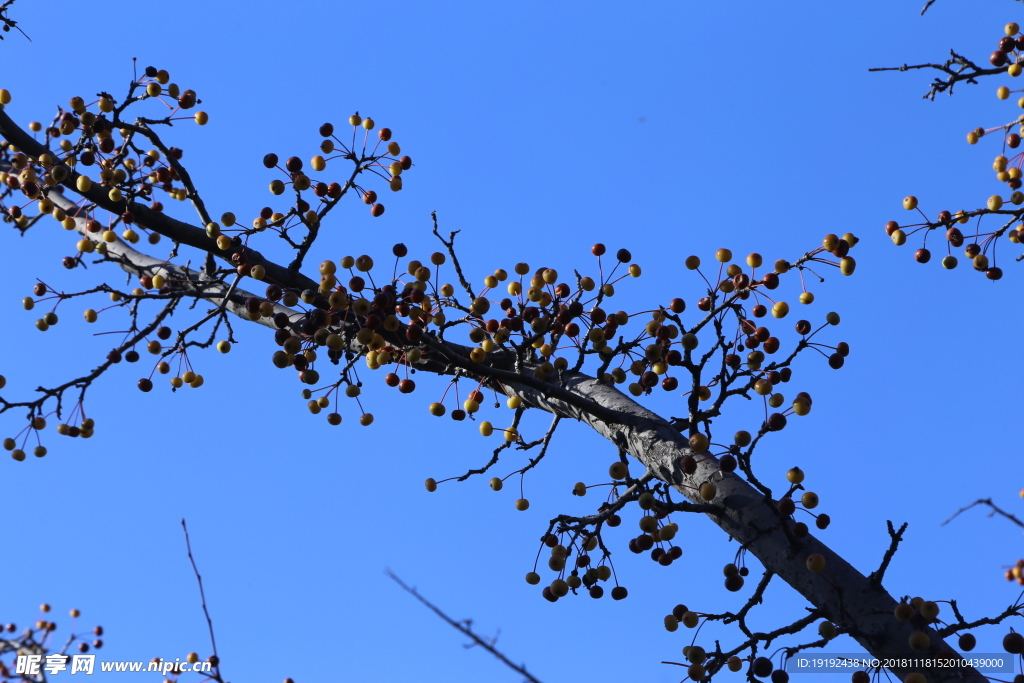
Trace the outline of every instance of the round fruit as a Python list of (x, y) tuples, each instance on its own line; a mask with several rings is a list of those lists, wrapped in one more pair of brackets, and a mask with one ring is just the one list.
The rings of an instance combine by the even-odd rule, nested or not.
[(904, 623), (909, 621), (914, 615), (915, 610), (914, 610), (913, 606), (907, 603), (899, 603), (894, 610), (894, 615), (897, 620)]
[(760, 678), (766, 678), (770, 676), (774, 668), (770, 659), (763, 657), (759, 657), (754, 660), (752, 668), (754, 675)]
[(609, 468), (609, 475), (612, 479), (619, 480), (625, 479), (628, 475), (628, 469), (626, 465), (620, 461), (612, 464)]
[(921, 604), (920, 610), (921, 616), (928, 620), (933, 620), (938, 616), (940, 609), (936, 603), (932, 601), (926, 601)]
[(915, 631), (909, 636), (908, 641), (909, 644), (912, 649), (918, 652), (924, 652), (930, 647), (931, 643), (930, 637), (925, 633), (921, 631)]
[(709, 446), (709, 440), (704, 434), (699, 433), (692, 435), (689, 439), (689, 445), (691, 450), (695, 452), (701, 453), (707, 450)]

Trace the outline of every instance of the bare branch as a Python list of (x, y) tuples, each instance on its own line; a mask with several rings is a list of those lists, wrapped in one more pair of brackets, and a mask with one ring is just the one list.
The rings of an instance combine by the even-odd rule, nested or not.
[(475, 644), (481, 646), (514, 671), (523, 676), (532, 683), (540, 683), (540, 681), (527, 671), (525, 665), (517, 665), (512, 662), (494, 646), (494, 640), (488, 641), (471, 630), (470, 621), (460, 622), (454, 620), (419, 594), (417, 590), (407, 585), (389, 569), (385, 569), (385, 574), (394, 581), (404, 590), (410, 594), (436, 614), (447, 623), (474, 641)]
[(954, 519), (962, 513), (978, 505), (985, 505), (993, 509), (987, 516), (991, 517), (997, 514), (1002, 516), (1008, 519), (1020, 527), (1024, 527), (1024, 522), (1014, 515), (1003, 510), (997, 506), (992, 501), (990, 497), (986, 499), (979, 499), (968, 505), (960, 509), (940, 525), (944, 526)]
[(208, 626), (210, 636), (213, 655), (216, 659), (211, 661), (216, 672), (210, 676), (215, 680), (221, 681), (220, 660), (217, 651), (213, 626), (206, 603), (202, 580), (192, 553), (189, 536), (185, 520), (183, 517), (181, 523), (186, 543), (187, 553), (189, 559), (196, 577), (201, 599), (202, 607)]
[(895, 530), (891, 521), (887, 519), (887, 529), (891, 539), (890, 545), (884, 554), (883, 559), (878, 569), (868, 577), (870, 581), (877, 585), (881, 585), (886, 570), (897, 550), (899, 544), (902, 540), (903, 534), (908, 527), (908, 523), (904, 523), (898, 531)]
[(870, 68), (868, 72), (895, 71), (905, 71), (921, 69), (934, 69), (942, 72), (948, 76), (944, 79), (936, 77), (930, 89), (922, 98), (933, 100), (937, 94), (945, 92), (952, 96), (954, 85), (959, 82), (977, 84), (977, 78), (1006, 72), (1007, 66), (996, 67), (987, 69), (979, 66), (972, 61), (950, 49), (951, 58), (941, 64), (930, 63), (913, 65), (903, 65), (899, 67), (890, 67)]

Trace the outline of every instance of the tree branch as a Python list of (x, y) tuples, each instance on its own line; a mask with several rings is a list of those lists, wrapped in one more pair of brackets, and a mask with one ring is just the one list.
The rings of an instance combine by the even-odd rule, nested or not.
[(532, 683), (540, 683), (540, 681), (527, 671), (525, 665), (517, 665), (512, 662), (494, 646), (494, 640), (487, 641), (473, 631), (470, 626), (471, 622), (467, 620), (461, 623), (451, 618), (440, 609), (427, 600), (414, 589), (407, 585), (389, 569), (385, 569), (385, 574), (394, 581), (404, 590), (409, 593), (447, 623), (474, 641), (474, 644), (478, 645), (488, 651), (503, 663)]
[(960, 509), (940, 525), (944, 526), (950, 522), (962, 513), (978, 505), (986, 505), (992, 509), (988, 516), (991, 517), (998, 514), (1008, 519), (1020, 527), (1024, 527), (1024, 522), (1012, 514), (1001, 509), (992, 502), (991, 498), (979, 499), (968, 505)]

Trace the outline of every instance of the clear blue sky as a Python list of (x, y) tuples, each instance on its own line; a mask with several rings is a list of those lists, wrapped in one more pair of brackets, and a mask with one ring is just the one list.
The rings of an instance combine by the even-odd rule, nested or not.
[[(417, 164), (378, 220), (354, 200), (333, 214), (313, 261), (367, 253), (382, 259), (399, 240), (421, 259), (439, 247), (430, 234), (430, 212), (437, 210), (443, 230), (459, 230), (462, 258), (473, 281), (518, 261), (593, 272), (592, 242), (630, 249), (645, 273), (622, 289), (620, 307), (633, 311), (683, 295), (692, 306), (703, 290), (681, 263), (691, 252), (708, 261), (717, 247), (794, 259), (831, 232), (861, 235), (853, 279), (830, 272), (805, 315), (815, 321), (834, 309), (844, 316), (832, 339), (852, 345), (846, 367), (837, 372), (807, 355), (788, 390), (812, 392), (815, 410), (760, 446), (755, 463), (762, 477), (778, 487), (787, 468), (800, 464), (834, 524), (819, 536), (867, 574), (888, 546), (884, 520), (911, 524), (885, 582), (892, 594), (957, 600), (968, 619), (1000, 611), (1019, 594), (1000, 574), (1020, 553), (1018, 529), (976, 511), (940, 529), (943, 519), (980, 496), (1020, 511), (1020, 269), (1007, 262), (1002, 283), (912, 262), (910, 248), (895, 249), (881, 230), (886, 219), (904, 220), (901, 197), (915, 193), (928, 214), (977, 206), (1002, 189), (990, 176), (994, 145), (966, 146), (967, 130), (1004, 123), (1018, 112), (986, 82), (934, 103), (922, 100), (930, 74), (869, 74), (867, 68), (943, 59), (951, 47), (985, 60), (1010, 20), (1024, 20), (1015, 3), (941, 0), (921, 19), (920, 1), (839, 3), (410, 3), (369, 4), (236, 2), (107, 3), (102, 19), (73, 2), (20, 0), (12, 11), (33, 42), (7, 34), (0, 85), (15, 96), (7, 110), (17, 121), (45, 120), (72, 95), (122, 94), (132, 74), (132, 58), (170, 71), (173, 81), (196, 90), (212, 120), (204, 129), (186, 122), (172, 134), (213, 212), (251, 216), (270, 200), (264, 153), (315, 155), (323, 121), (341, 125), (355, 109), (389, 127)], [(422, 480), (456, 475), (486, 462), (492, 447), (471, 425), (433, 418), (425, 410), (444, 385), (424, 377), (413, 396), (400, 396), (371, 374), (365, 402), (378, 421), (359, 428), (351, 405), (340, 428), (308, 414), (293, 376), (272, 368), (267, 330), (237, 323), (235, 351), (194, 357), (206, 386), (172, 394), (162, 380), (149, 395), (134, 389), (142, 366), (119, 365), (89, 392), (87, 410), (98, 426), (89, 442), (50, 436), (45, 460), (0, 461), (7, 532), (0, 619), (26, 625), (48, 601), (65, 636), (72, 606), (107, 629), (103, 658), (137, 660), (209, 652), (209, 642), (178, 520), (187, 517), (228, 680), (517, 681), (518, 677), (453, 631), (383, 576), (387, 566), (456, 618), (466, 618), (544, 681), (679, 680), (680, 650), (692, 633), (666, 633), (661, 619), (679, 601), (703, 612), (737, 608), (745, 598), (723, 590), (721, 568), (736, 550), (705, 518), (680, 518), (683, 559), (667, 569), (627, 552), (637, 513), (609, 537), (628, 600), (563, 599), (553, 606), (523, 582), (548, 519), (561, 512), (587, 512), (598, 501), (569, 495), (574, 481), (601, 482), (615, 452), (580, 426), (565, 424), (544, 464), (525, 479), (530, 511), (513, 510), (514, 486), (494, 494), (481, 479), (426, 492)], [(21, 239), (5, 230), (0, 368), (9, 400), (90, 370), (111, 346), (81, 319), (82, 303), (64, 304), (59, 326), (42, 335), (19, 305), (38, 277), (70, 290), (124, 279), (110, 270), (63, 271), (59, 260), (74, 249), (68, 235), (48, 221)], [(805, 604), (780, 584), (753, 624), (766, 630), (801, 615)], [(758, 426), (757, 410), (740, 410), (716, 423), (719, 435)], [(980, 631), (978, 652), (996, 652), (1005, 628)], [(724, 628), (701, 632), (727, 646), (737, 634)], [(2, 416), (0, 437), (21, 428), (16, 416)], [(682, 405), (659, 397), (653, 408), (681, 415)], [(527, 422), (528, 437), (543, 430), (542, 418)], [(113, 315), (98, 325), (121, 330)]]

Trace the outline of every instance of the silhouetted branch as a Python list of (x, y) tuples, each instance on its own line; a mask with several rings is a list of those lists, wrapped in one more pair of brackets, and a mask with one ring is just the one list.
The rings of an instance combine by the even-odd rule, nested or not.
[(513, 663), (504, 655), (494, 647), (493, 640), (489, 642), (473, 632), (468, 621), (460, 623), (452, 619), (441, 610), (427, 600), (414, 589), (407, 585), (387, 568), (384, 573), (405, 590), (449, 624), (473, 640), (475, 644), (479, 645), (492, 654), (506, 665), (533, 683), (541, 683), (535, 677), (526, 671), (525, 665), (517, 665)]
[(903, 524), (898, 531), (895, 530), (891, 521), (887, 519), (887, 529), (891, 539), (891, 543), (884, 555), (878, 570), (872, 573), (869, 578), (874, 584), (880, 586), (885, 572), (901, 541), (904, 532), (908, 526), (907, 522)]
[[(17, 21), (10, 19), (7, 15), (8, 8), (13, 4), (15, 0), (6, 0), (0, 7), (0, 23), (2, 23), (0, 30), (4, 33), (9, 32), (12, 28), (17, 30), (27, 39), (31, 42), (31, 38), (19, 27), (17, 25)], [(0, 41), (5, 37), (0, 33)]]
[(937, 94), (948, 91), (948, 94), (952, 95), (954, 85), (960, 81), (977, 84), (976, 78), (1006, 72), (1007, 66), (985, 69), (950, 49), (951, 58), (942, 64), (931, 63), (914, 65), (904, 65), (897, 67), (870, 68), (868, 72), (891, 71), (905, 71), (930, 68), (938, 70), (948, 75), (947, 79), (936, 78), (930, 89), (922, 98), (933, 100)]
[(1014, 515), (1003, 510), (994, 504), (990, 498), (986, 499), (980, 499), (960, 509), (940, 526), (944, 526), (962, 513), (978, 505), (986, 505), (993, 509), (988, 516), (991, 517), (997, 514), (1001, 515), (1019, 526), (1024, 527), (1024, 523)]
[(212, 621), (207, 608), (201, 576), (199, 572), (191, 550), (190, 541), (185, 519), (183, 518), (181, 522), (186, 543), (188, 557), (190, 561), (196, 577), (200, 593), (203, 612), (207, 622), (210, 635), (213, 654), (211, 661), (215, 670), (209, 675), (213, 680), (222, 681), (221, 674), (219, 668), (220, 660), (217, 651), (213, 626)]

